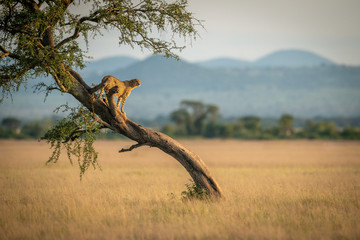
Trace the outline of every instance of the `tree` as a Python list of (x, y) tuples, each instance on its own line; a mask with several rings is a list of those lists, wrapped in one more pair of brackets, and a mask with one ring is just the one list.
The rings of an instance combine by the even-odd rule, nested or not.
[[(54, 151), (49, 161), (57, 162), (61, 149), (63, 145), (70, 156), (76, 157), (80, 164), (81, 176), (90, 165), (97, 166), (97, 154), (92, 145), (95, 139), (95, 133), (104, 127), (138, 142), (129, 148), (120, 150), (120, 152), (130, 151), (141, 146), (149, 146), (156, 147), (175, 158), (185, 167), (198, 187), (205, 190), (210, 196), (221, 197), (222, 193), (220, 188), (199, 156), (185, 148), (173, 139), (159, 132), (145, 128), (128, 119), (125, 113), (121, 113), (114, 102), (114, 95), (117, 91), (116, 86), (106, 95), (109, 105), (94, 93), (105, 85), (103, 83), (91, 88), (75, 69), (84, 67), (86, 50), (82, 49), (77, 41), (83, 37), (87, 43), (89, 36), (97, 36), (104, 30), (117, 30), (119, 38), (119, 43), (150, 50), (155, 54), (161, 53), (168, 57), (178, 57), (173, 51), (184, 49), (175, 42), (175, 36), (195, 38), (197, 34), (196, 27), (202, 25), (200, 21), (194, 18), (192, 13), (187, 12), (187, 0), (176, 0), (173, 4), (160, 0), (142, 0), (134, 3), (130, 0), (93, 0), (91, 9), (85, 14), (75, 14), (72, 8), (88, 6), (91, 1), (83, 0), (76, 1), (70, 0), (2, 0), (0, 14), (0, 52), (1, 62), (0, 71), (2, 95), (2, 99), (9, 96), (30, 79), (41, 76), (50, 76), (52, 80), (37, 84), (37, 90), (45, 90), (47, 95), (56, 90), (71, 95), (81, 104), (78, 108), (63, 107), (70, 112), (68, 118), (62, 120), (52, 129), (46, 133), (44, 137), (53, 147)], [(153, 36), (157, 33), (165, 32), (167, 29), (173, 33), (172, 39), (164, 40)]]
[(338, 131), (337, 131), (335, 123), (331, 122), (321, 122), (316, 124), (315, 132), (317, 133), (320, 138), (321, 138), (329, 139), (334, 138), (332, 139), (340, 137), (339, 136)]
[(44, 135), (44, 134), (49, 127), (50, 127), (52, 123), (50, 119), (44, 119), (42, 120), (36, 120), (28, 122), (24, 124), (21, 131), (24, 135), (37, 139)]
[(21, 121), (19, 119), (12, 117), (7, 117), (2, 120), (1, 125), (8, 129), (10, 129), (16, 131), (18, 128), (19, 130), (20, 124), (21, 126)]
[(250, 131), (255, 132), (259, 131), (261, 129), (261, 125), (260, 123), (261, 119), (259, 117), (253, 116), (247, 116), (240, 119), (240, 121), (242, 121), (244, 125), (244, 128)]
[(259, 117), (253, 116), (244, 116), (246, 117), (239, 118), (235, 126), (234, 127), (235, 136), (240, 138), (251, 139), (255, 139), (260, 137), (262, 128), (261, 125), (261, 120)]
[(190, 116), (188, 112), (184, 109), (180, 109), (173, 111), (170, 115), (170, 119), (176, 123), (178, 127), (178, 129), (177, 133), (180, 135), (186, 135), (191, 132), (191, 128), (189, 126), (191, 123)]
[(349, 127), (345, 127), (341, 133), (341, 136), (345, 139), (351, 139), (355, 140), (356, 138), (356, 140), (360, 139), (360, 133), (359, 129)]
[(0, 138), (20, 138), (23, 136), (20, 136), (20, 128), (21, 122), (19, 119), (12, 117), (7, 117), (2, 120), (0, 126)]
[(293, 116), (288, 114), (283, 114), (285, 115), (282, 115), (278, 122), (279, 124), (279, 132), (280, 136), (286, 137), (290, 137), (293, 133), (294, 132), (293, 127), (293, 122), (294, 118)]
[(316, 131), (316, 125), (313, 121), (309, 120), (307, 120), (304, 127), (302, 131), (302, 136), (307, 138), (310, 139), (315, 139), (319, 137), (317, 132)]
[(180, 105), (181, 109), (183, 109), (183, 111), (187, 112), (189, 117), (187, 122), (187, 126), (188, 132), (191, 135), (200, 135), (202, 131), (206, 117), (206, 113), (204, 111), (204, 105), (201, 101), (187, 100), (183, 100)]
[(216, 105), (211, 104), (207, 105), (200, 101), (188, 100), (183, 100), (180, 104), (180, 108), (176, 110), (171, 113), (170, 118), (177, 124), (180, 131), (185, 133), (185, 134), (197, 136), (206, 135), (207, 127), (208, 124), (215, 126), (217, 121), (219, 109)]

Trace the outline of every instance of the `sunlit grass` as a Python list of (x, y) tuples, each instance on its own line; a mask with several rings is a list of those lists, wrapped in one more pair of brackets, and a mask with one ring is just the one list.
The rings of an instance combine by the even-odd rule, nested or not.
[(198, 201), (181, 201), (181, 194), (189, 180), (189, 174), (174, 160), (156, 149), (144, 147), (129, 153), (118, 154), (117, 150), (132, 143), (123, 141), (109, 142), (104, 141), (97, 143), (103, 171), (88, 171), (80, 183), (78, 166), (71, 166), (65, 158), (55, 165), (48, 166), (44, 165), (50, 152), (46, 144), (35, 142), (0, 141), (0, 239), (360, 239), (360, 142), (321, 142), (293, 141), (250, 142), (213, 140), (215, 141), (185, 141), (184, 144), (202, 156), (223, 189), (226, 199), (214, 202)]

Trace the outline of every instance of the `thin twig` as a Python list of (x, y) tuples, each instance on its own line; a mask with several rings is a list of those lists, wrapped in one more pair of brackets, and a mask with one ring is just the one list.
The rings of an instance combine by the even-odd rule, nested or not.
[(68, 91), (61, 82), (59, 78), (55, 72), (54, 70), (50, 69), (49, 71), (52, 76), (56, 82), (59, 87), (60, 87), (62, 92), (68, 92)]
[[(95, 129), (91, 130), (81, 129), (78, 127), (67, 137), (66, 138), (63, 142), (64, 143), (66, 143), (71, 140), (72, 141), (73, 141), (82, 136), (83, 133), (88, 132), (94, 132), (98, 131)], [(102, 129), (107, 128), (106, 126), (102, 126), (98, 129)]]
[(10, 52), (4, 48), (4, 47), (0, 45), (0, 49), (3, 53), (0, 58), (6, 57), (8, 56), (15, 59), (19, 59), (19, 56)]
[(100, 123), (106, 127), (110, 129), (114, 129), (113, 128), (111, 125), (97, 117), (95, 113), (93, 112), (91, 112), (92, 116), (95, 121)]
[(0, 57), (1, 58), (9, 56), (10, 53), (3, 53), (5, 54), (1, 54)]
[(131, 146), (128, 148), (121, 148), (123, 149), (119, 150), (119, 153), (130, 151), (131, 151), (136, 148), (146, 145), (149, 145), (145, 143), (138, 143), (136, 144), (135, 144)]
[(67, 43), (78, 38), (80, 36), (79, 31), (80, 33), (80, 27), (77, 25), (75, 28), (73, 35), (65, 39), (64, 39), (54, 47), (57, 49), (58, 49)]

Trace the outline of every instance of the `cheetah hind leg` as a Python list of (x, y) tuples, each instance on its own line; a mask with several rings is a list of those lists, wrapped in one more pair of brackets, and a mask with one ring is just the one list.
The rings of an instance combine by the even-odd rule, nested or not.
[(103, 98), (103, 93), (104, 89), (101, 89), (101, 91), (99, 95), (98, 96), (98, 100), (99, 98), (102, 102), (103, 101), (104, 104), (108, 106), (109, 106), (108, 101), (106, 96), (104, 97)]

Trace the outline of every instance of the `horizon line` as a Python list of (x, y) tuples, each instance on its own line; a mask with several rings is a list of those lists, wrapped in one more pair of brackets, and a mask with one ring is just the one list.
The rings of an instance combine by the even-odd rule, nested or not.
[[(294, 51), (305, 52), (316, 55), (319, 57), (323, 58), (331, 62), (335, 65), (346, 66), (351, 66), (355, 67), (360, 66), (360, 63), (355, 64), (353, 63), (343, 63), (336, 60), (334, 60), (316, 52), (317, 51), (303, 49), (299, 48), (280, 48), (280, 49), (272, 51), (269, 53), (264, 54), (261, 56), (253, 60), (251, 60), (244, 58), (229, 56), (224, 55), (220, 55), (212, 57), (205, 58), (200, 60), (195, 60), (180, 56), (182, 55), (178, 53), (179, 59), (190, 63), (197, 63), (209, 61), (219, 59), (228, 59), (242, 61), (250, 63), (253, 63), (259, 60), (278, 52)], [(136, 54), (131, 54), (125, 53), (127, 54), (121, 54), (104, 56), (100, 57), (94, 57), (91, 59), (89, 59), (89, 62), (100, 61), (108, 58), (119, 57), (127, 57), (136, 59), (142, 61), (148, 58), (155, 56), (161, 56), (161, 54), (143, 54), (143, 56), (140, 56)]]

